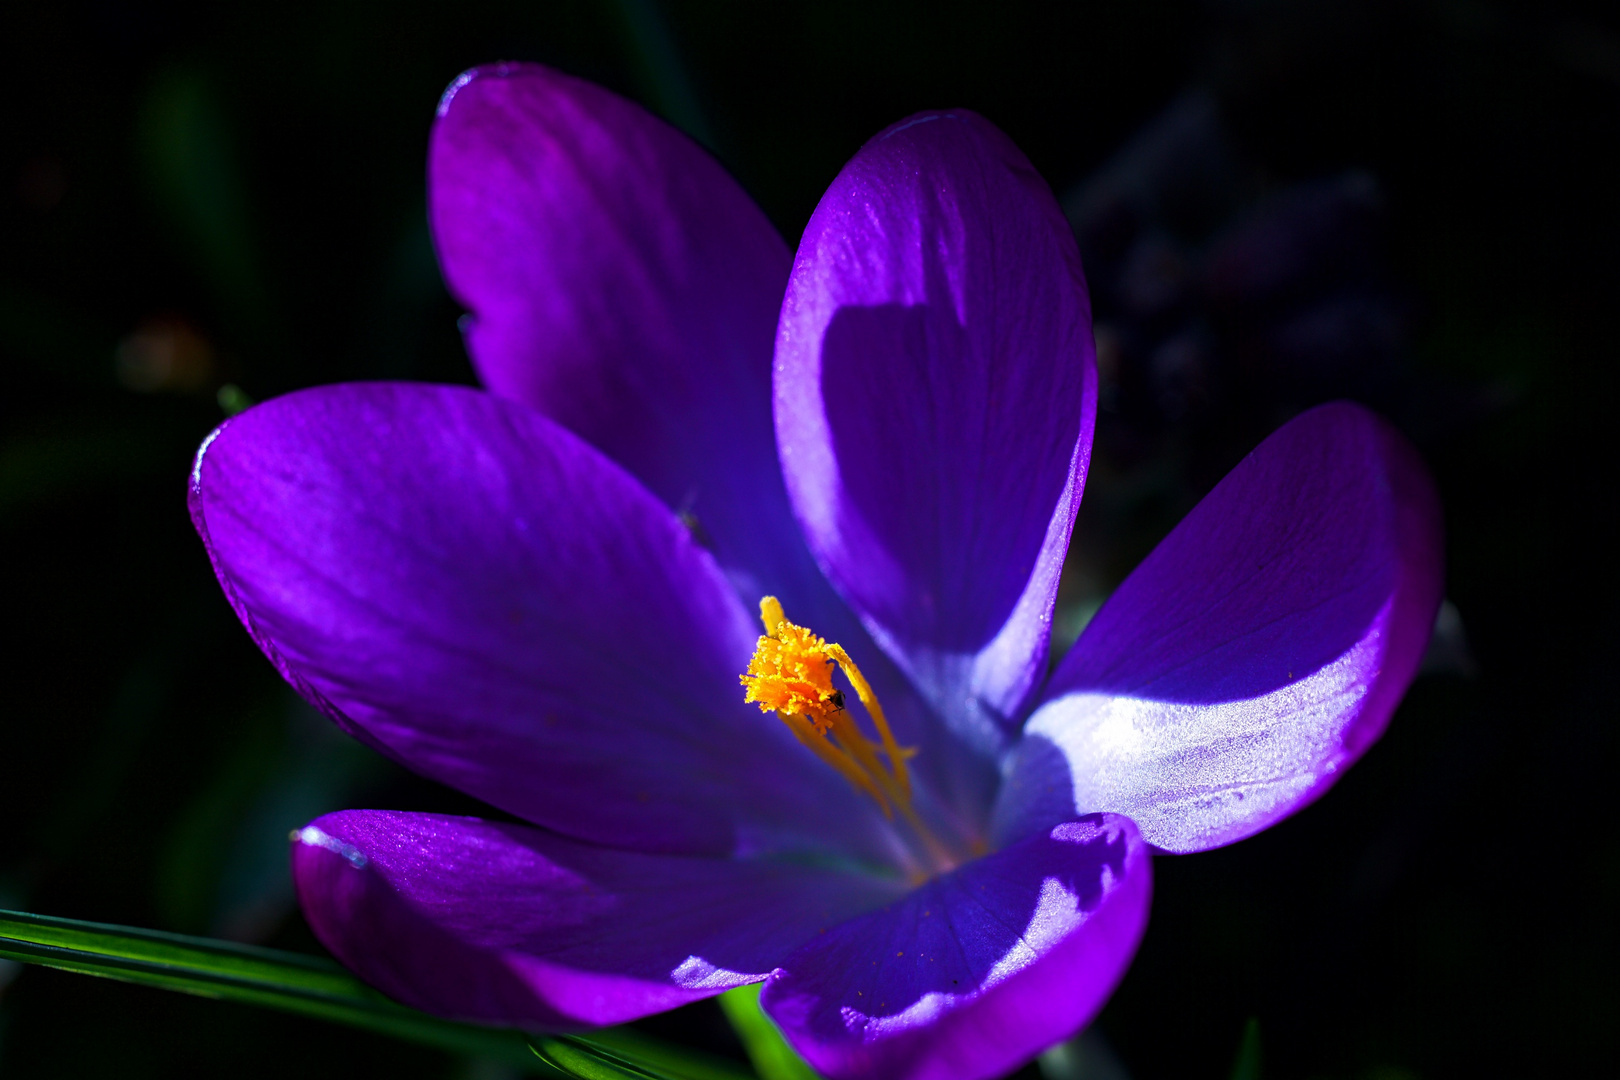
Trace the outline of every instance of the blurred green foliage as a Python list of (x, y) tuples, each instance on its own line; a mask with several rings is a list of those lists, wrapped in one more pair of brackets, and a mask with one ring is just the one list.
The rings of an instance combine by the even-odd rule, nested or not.
[(1251, 1017), (1245, 1024), (1242, 1037), (1230, 1076), (1230, 1080), (1262, 1080), (1262, 1056), (1259, 1021)]

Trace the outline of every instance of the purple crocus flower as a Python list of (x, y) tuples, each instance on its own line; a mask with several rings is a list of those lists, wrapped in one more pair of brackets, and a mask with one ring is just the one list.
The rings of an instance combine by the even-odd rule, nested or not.
[[(191, 512), (231, 604), (280, 673), (346, 731), (419, 772), (470, 793), (528, 824), (388, 811), (335, 812), (301, 830), (292, 856), (302, 906), (315, 933), (346, 964), (393, 997), (443, 1015), (547, 1029), (615, 1024), (764, 979), (763, 1006), (816, 1068), (833, 1077), (977, 1079), (1003, 1072), (1082, 1026), (1099, 1010), (1133, 955), (1148, 916), (1151, 851), (1198, 852), (1250, 836), (1318, 797), (1378, 736), (1414, 672), (1440, 596), (1439, 513), (1423, 467), (1398, 435), (1355, 405), (1327, 405), (1290, 421), (1229, 475), (1114, 594), (1049, 678), (1047, 641), (1055, 591), (1089, 457), (1097, 390), (1087, 296), (1074, 240), (1047, 187), (1005, 135), (971, 112), (923, 113), (882, 132), (859, 152), (824, 195), (793, 258), (761, 213), (713, 160), (665, 124), (605, 90), (536, 66), (498, 66), (461, 76), (441, 104), (430, 160), (431, 221), (447, 282), (470, 310), (466, 341), (487, 391), (399, 383), (332, 386), (286, 395), (229, 420), (203, 444), (191, 481)], [(858, 677), (835, 685), (832, 661)]]

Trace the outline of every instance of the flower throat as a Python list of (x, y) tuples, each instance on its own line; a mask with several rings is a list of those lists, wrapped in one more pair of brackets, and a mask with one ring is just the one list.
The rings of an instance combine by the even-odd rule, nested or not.
[[(891, 821), (897, 812), (916, 833), (936, 863), (948, 865), (955, 861), (919, 818), (912, 805), (912, 791), (907, 762), (917, 750), (898, 745), (872, 688), (841, 644), (827, 642), (807, 628), (789, 622), (777, 597), (765, 596), (759, 606), (766, 633), (760, 637), (746, 673), (739, 678), (746, 689), (745, 701), (758, 703), (763, 712), (775, 712), (799, 741), (873, 800)], [(864, 735), (847, 709), (844, 694), (831, 683), (835, 667), (843, 672), (872, 721), (881, 741), (875, 743)]]

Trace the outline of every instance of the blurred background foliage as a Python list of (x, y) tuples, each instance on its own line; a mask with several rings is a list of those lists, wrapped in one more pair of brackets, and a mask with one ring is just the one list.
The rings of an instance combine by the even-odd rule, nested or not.
[[(1294, 411), (1337, 396), (1364, 400), (1400, 423), (1432, 463), (1446, 504), (1451, 578), (1433, 650), (1386, 737), (1325, 801), (1258, 838), (1218, 853), (1158, 860), (1154, 920), (1136, 963), (1093, 1030), (1028, 1070), (1054, 1078), (1580, 1076), (1614, 1072), (1620, 847), (1615, 827), (1613, 408), (1620, 210), (1620, 26), (1611, 4), (1469, 0), (963, 2), (663, 0), (207, 5), (108, 0), (12, 0), (0, 21), (0, 588), (13, 629), (0, 656), (0, 906), (318, 950), (292, 904), (285, 833), (325, 810), (354, 804), (478, 813), (469, 799), (410, 776), (340, 735), (285, 689), (230, 615), (185, 515), (183, 483), (194, 447), (227, 411), (304, 385), (373, 377), (472, 382), (424, 221), (423, 156), (437, 95), (462, 68), (495, 58), (544, 60), (640, 100), (712, 148), (793, 241), (837, 168), (875, 131), (918, 108), (967, 105), (1004, 127), (1051, 182), (1076, 228), (1093, 288), (1104, 389), (1096, 456), (1061, 594), (1060, 647), (1140, 558), (1239, 457)], [(317, 1023), (49, 971), (0, 964), (0, 1072), (7, 1076), (501, 1076), (495, 1063), (459, 1060)], [(659, 1034), (742, 1055), (712, 1002), (648, 1022)]]

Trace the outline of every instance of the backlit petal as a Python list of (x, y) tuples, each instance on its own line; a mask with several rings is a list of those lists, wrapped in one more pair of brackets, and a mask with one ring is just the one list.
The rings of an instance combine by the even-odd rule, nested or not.
[(457, 1018), (553, 1030), (616, 1024), (762, 979), (793, 948), (850, 915), (884, 902), (895, 888), (866, 877), (779, 863), (637, 854), (581, 844), (522, 826), (440, 815), (346, 810), (321, 818), (297, 833), (292, 864), (303, 911), (317, 937), (345, 964), (385, 993), (412, 1006)]
[(442, 102), (430, 148), (429, 189), (434, 240), (450, 290), (471, 310), (465, 324), (468, 349), (481, 378), (493, 391), (539, 409), (615, 460), (676, 511), (684, 513), (750, 602), (770, 592), (805, 605), (803, 578), (816, 576), (794, 528), (776, 461), (769, 411), (772, 341), (792, 256), (763, 213), (707, 152), (661, 120), (608, 90), (536, 64), (504, 64), (474, 69), (457, 80)]
[(790, 510), (770, 419), (770, 370), (774, 336), (791, 260), (788, 249), (758, 207), (706, 151), (641, 107), (593, 84), (532, 63), (476, 68), (457, 79), (442, 103), (430, 147), (429, 194), (435, 242), (448, 285), (470, 312), (465, 324), (468, 349), (483, 381), (496, 393), (528, 404), (570, 429), (625, 468), (681, 517), (715, 558), (748, 610), (766, 594), (779, 596), (792, 617), (851, 650), (879, 691), (902, 739), (925, 750), (917, 766), (946, 815), (982, 822), (995, 780), (993, 768), (930, 729), (926, 710), (817, 569)]
[(1045, 183), (1004, 135), (973, 113), (957, 111), (916, 116), (877, 136), (847, 165), (819, 204), (800, 245), (778, 330), (775, 405), (778, 442), (793, 504), (819, 562), (879, 640), (952, 726), (988, 756), (997, 753), (1045, 666), (1051, 607), (1090, 451), (1097, 395), (1089, 306), (1074, 240)]
[(1306, 412), (1272, 435), (1209, 494), (1107, 601), (1063, 662), (1029, 723), (996, 812), (1002, 836), (1016, 836), (1081, 812), (1104, 810), (1131, 815), (1151, 845), (1185, 853), (1217, 847), (1256, 833), (1319, 796), (1380, 736), (1426, 648), (1441, 595), (1443, 572), (1439, 507), (1430, 480), (1414, 450), (1388, 425), (1358, 406), (1340, 403)]
[(874, 818), (841, 780), (817, 764), (777, 721), (743, 704), (738, 680), (759, 631), (711, 559), (667, 509), (601, 454), (534, 411), (470, 389), (382, 383), (326, 387), (274, 399), (224, 424), (199, 453), (191, 495), (193, 516), (222, 584), (250, 632), (291, 683), (348, 730), (414, 769), (536, 823), (576, 837), (643, 850), (720, 853), (832, 843), (869, 851)]
[(1002, 1075), (1083, 1026), (1102, 1007), (1133, 956), (1146, 925), (1152, 881), (1148, 849), (1129, 820), (1108, 814), (1063, 824), (931, 881), (890, 905), (820, 934), (787, 960), (766, 984), (760, 1001), (799, 1051), (828, 1077), (892, 1080), (973, 1080)]

